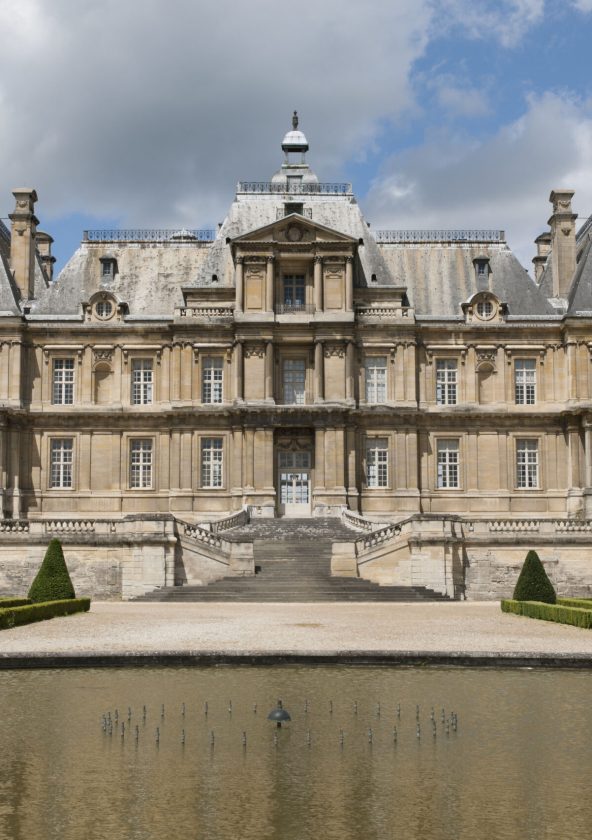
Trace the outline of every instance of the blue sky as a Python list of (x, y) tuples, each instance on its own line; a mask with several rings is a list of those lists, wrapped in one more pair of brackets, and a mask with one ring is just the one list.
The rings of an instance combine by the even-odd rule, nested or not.
[(268, 179), (281, 162), (280, 142), (296, 107), (310, 145), (309, 161), (322, 180), (350, 180), (373, 228), (503, 228), (524, 266), (530, 268), (534, 237), (547, 227), (549, 191), (557, 187), (575, 188), (574, 208), (584, 216), (592, 213), (592, 117), (591, 72), (592, 0), (371, 0), (364, 4), (339, 0), (279, 7), (275, 0), (237, 0), (157, 0), (0, 0), (0, 215), (5, 218), (12, 208), (12, 188), (25, 185), (38, 189), (40, 227), (54, 236), (59, 268), (74, 251), (85, 227), (212, 227), (224, 217), (238, 179)]

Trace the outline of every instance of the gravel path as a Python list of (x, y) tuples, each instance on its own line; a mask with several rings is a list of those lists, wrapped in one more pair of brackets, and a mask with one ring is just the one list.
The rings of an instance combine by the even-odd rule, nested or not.
[(351, 651), (468, 653), (472, 654), (587, 655), (592, 659), (592, 631), (514, 616), (502, 614), (498, 603), (390, 604), (231, 604), (225, 603), (155, 604), (110, 602), (94, 602), (90, 613), (55, 619), (0, 632), (0, 656), (15, 655), (87, 654), (100, 655), (135, 653), (206, 652), (229, 653), (294, 653), (323, 654)]

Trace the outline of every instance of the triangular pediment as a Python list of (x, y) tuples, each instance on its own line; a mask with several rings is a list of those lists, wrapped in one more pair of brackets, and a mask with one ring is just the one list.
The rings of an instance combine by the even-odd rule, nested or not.
[(350, 245), (358, 243), (357, 239), (315, 222), (298, 213), (292, 213), (270, 224), (254, 229), (231, 240), (233, 246), (245, 243), (268, 242), (286, 243), (327, 242), (338, 242)]

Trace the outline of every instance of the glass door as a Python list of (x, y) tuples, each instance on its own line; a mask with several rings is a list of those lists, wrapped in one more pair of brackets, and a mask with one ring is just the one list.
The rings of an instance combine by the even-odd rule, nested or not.
[(309, 516), (311, 512), (311, 453), (306, 451), (284, 451), (279, 451), (278, 460), (278, 488), (279, 496), (278, 501), (279, 515), (293, 517)]

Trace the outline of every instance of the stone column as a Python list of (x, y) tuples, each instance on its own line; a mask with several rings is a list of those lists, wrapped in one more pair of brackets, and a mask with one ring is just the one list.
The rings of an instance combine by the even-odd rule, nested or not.
[(171, 394), (171, 401), (179, 401), (181, 396), (180, 385), (181, 387), (181, 347), (178, 345), (173, 345), (172, 350), (172, 371)]
[(5, 423), (0, 426), (0, 519), (5, 518), (5, 491), (7, 482), (6, 469), (6, 438), (8, 433)]
[(9, 397), (12, 401), (21, 403), (21, 358), (22, 346), (20, 342), (13, 341), (10, 347), (10, 369), (9, 392)]
[(335, 431), (335, 485), (338, 490), (345, 492), (345, 428), (337, 428)]
[(79, 483), (79, 488), (82, 492), (91, 490), (91, 459), (93, 432), (81, 434), (78, 439), (78, 454), (80, 466), (79, 474), (80, 478)]
[(266, 275), (266, 311), (274, 313), (274, 297), (275, 285), (274, 268), (275, 256), (267, 256)]
[(322, 282), (322, 257), (318, 256), (315, 256), (314, 261), (314, 301), (315, 311), (321, 311), (323, 307)]
[(325, 489), (325, 430), (322, 428), (315, 428), (315, 483), (316, 489)]
[[(569, 426), (568, 431), (568, 436), (569, 446), (568, 450), (569, 456), (569, 484), (571, 488), (579, 488), (581, 485), (579, 452), (580, 452), (580, 440), (578, 426)], [(542, 451), (539, 454), (539, 462), (542, 462)]]
[(21, 519), (21, 494), (19, 485), (20, 467), (20, 449), (19, 430), (13, 429), (10, 435), (11, 439), (11, 446), (10, 453), (13, 491), (12, 490), (13, 502), (13, 506), (12, 515), (14, 519)]
[(345, 284), (345, 309), (348, 313), (353, 310), (353, 256), (346, 257)]
[(315, 341), (314, 360), (313, 394), (313, 402), (321, 402), (324, 398), (324, 382), (323, 369), (324, 365), (323, 342), (319, 340)]
[(235, 274), (236, 300), (236, 308), (237, 312), (242, 313), (243, 311), (244, 290), (243, 279), (243, 257), (236, 257)]
[(274, 402), (273, 374), (274, 366), (274, 348), (272, 340), (265, 343), (265, 400), (269, 402)]
[(347, 341), (346, 346), (346, 365), (345, 369), (346, 385), (346, 400), (351, 401), (355, 400), (354, 393), (354, 370), (355, 348), (353, 341)]
[(239, 401), (244, 401), (243, 369), (243, 342), (237, 341), (234, 347), (234, 359), (235, 399)]

